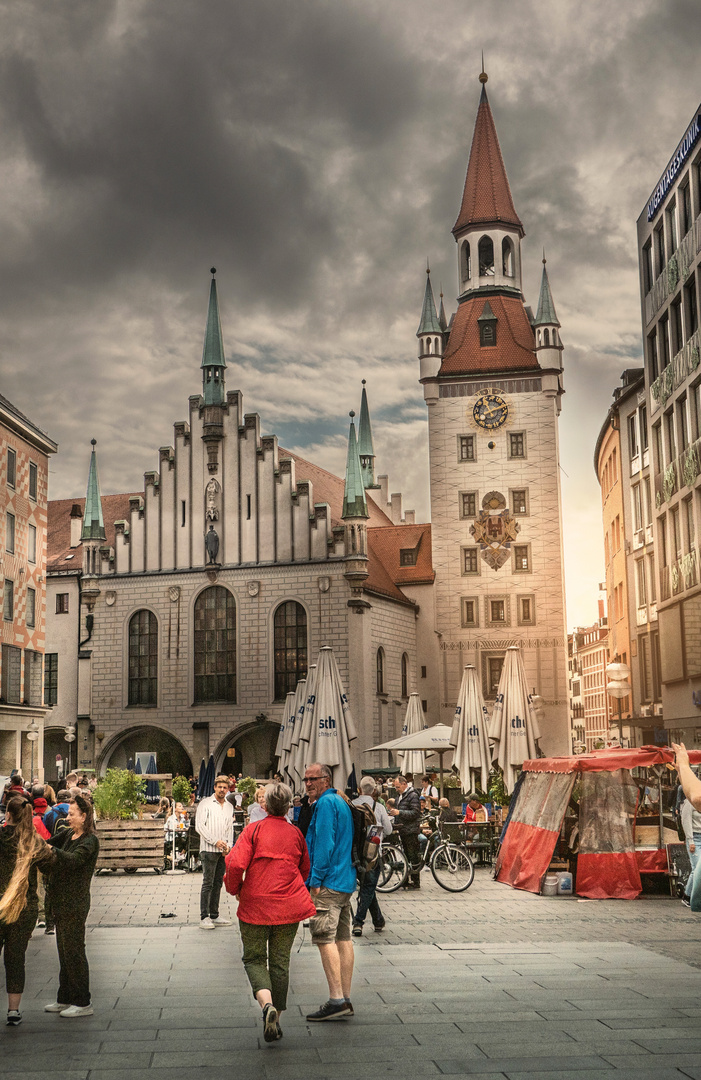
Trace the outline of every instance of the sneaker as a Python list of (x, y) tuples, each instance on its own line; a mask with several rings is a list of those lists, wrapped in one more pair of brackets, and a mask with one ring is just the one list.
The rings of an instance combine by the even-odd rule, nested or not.
[(44, 1011), (48, 1013), (60, 1013), (70, 1006), (66, 1005), (68, 1004), (55, 1002), (45, 1006)]
[(334, 1004), (327, 1000), (316, 1012), (306, 1015), (306, 1020), (311, 1022), (333, 1020), (340, 1019), (352, 1014), (352, 1008), (346, 1000), (340, 1004)]
[(280, 1037), (278, 1034), (279, 1027), (278, 1020), (278, 1013), (272, 1004), (266, 1004), (263, 1010), (264, 1038), (265, 1042), (271, 1042), (275, 1041)]
[(48, 925), (44, 931), (45, 936), (46, 935), (55, 935), (55, 928), (53, 927), (48, 927)]
[(215, 924), (211, 918), (206, 917), (203, 919), (201, 919), (200, 928), (204, 930), (215, 929)]
[(690, 908), (690, 900), (687, 896), (683, 896), (681, 900), (682, 903), (685, 907)]
[(384, 930), (387, 923), (383, 922), (382, 923), (376, 924), (373, 926), (375, 932), (380, 932)]
[(354, 937), (358, 937), (362, 936), (363, 932), (363, 928), (362, 924), (354, 924), (352, 928), (352, 934)]
[(231, 925), (231, 920), (223, 916), (218, 916), (210, 920), (216, 926), (227, 926)]
[(22, 1017), (21, 1013), (17, 1010), (8, 1010), (6, 1022), (7, 1026), (19, 1026), (22, 1021)]
[(91, 1005), (83, 1006), (72, 1005), (64, 1008), (60, 1014), (61, 1016), (70, 1018), (93, 1015), (94, 1010)]
[(354, 1016), (354, 1011), (352, 1003), (349, 998), (345, 998), (345, 1004), (347, 1009), (346, 1018), (350, 1018)]

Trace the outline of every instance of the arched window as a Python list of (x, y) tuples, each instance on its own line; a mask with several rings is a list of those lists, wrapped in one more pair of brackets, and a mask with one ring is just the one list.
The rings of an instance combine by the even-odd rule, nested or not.
[(194, 640), (195, 678), (194, 699), (196, 703), (213, 702), (236, 703), (236, 607), (233, 595), (226, 589), (220, 586), (213, 586), (204, 590), (196, 599), (194, 615)]
[(431, 355), (432, 349), (432, 342), (430, 338), (427, 338), (427, 353)]
[(550, 343), (550, 339), (549, 330), (546, 328), (543, 333), (544, 345), (548, 347)]
[(384, 685), (385, 679), (385, 656), (384, 651), (381, 647), (377, 650), (376, 659), (376, 688), (378, 694), (382, 694), (386, 691)]
[(471, 278), (471, 264), (470, 247), (469, 242), (465, 241), (462, 246), (461, 251), (461, 272), (463, 280)]
[(438, 354), (439, 350), (439, 340), (437, 337), (434, 341), (434, 343), (435, 353)]
[(478, 247), (479, 276), (494, 276), (494, 251), (492, 239), (488, 236), (484, 236), (480, 239)]
[(409, 661), (408, 654), (404, 653), (401, 659), (401, 695), (404, 699), (409, 696), (408, 683), (408, 677)]
[(133, 706), (157, 706), (158, 631), (158, 625), (156, 617), (151, 611), (144, 609), (134, 613), (129, 622), (129, 676), (128, 705)]
[(514, 277), (514, 252), (513, 245), (510, 239), (505, 237), (502, 242), (502, 263), (503, 275), (509, 277)]
[(288, 692), (295, 690), (298, 680), (307, 676), (307, 618), (305, 609), (298, 602), (288, 601), (281, 604), (274, 613), (274, 659), (275, 701), (283, 701)]

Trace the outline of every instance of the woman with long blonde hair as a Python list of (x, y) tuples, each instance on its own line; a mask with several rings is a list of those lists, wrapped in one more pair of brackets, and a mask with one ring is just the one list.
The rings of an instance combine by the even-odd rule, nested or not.
[(37, 917), (38, 908), (37, 887), (37, 864), (43, 869), (52, 858), (50, 850), (34, 828), (31, 804), (21, 797), (11, 797), (6, 808), (7, 815), (5, 827), (0, 830), (0, 944), (5, 966), (8, 1001), (7, 1026), (18, 1026), (22, 1021), (20, 1005), (25, 983), (25, 954)]

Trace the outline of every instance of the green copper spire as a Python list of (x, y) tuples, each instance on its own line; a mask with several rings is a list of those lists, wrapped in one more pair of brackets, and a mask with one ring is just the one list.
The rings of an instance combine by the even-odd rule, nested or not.
[(419, 327), (417, 331), (417, 336), (425, 334), (442, 334), (442, 329), (436, 311), (435, 303), (430, 280), (430, 268), (426, 267), (427, 278), (421, 320)]
[(352, 410), (349, 415), (351, 419), (349, 435), (342, 518), (369, 518), (359, 454), (356, 438), (356, 432), (353, 420), (355, 414)]
[(440, 297), (440, 306), (438, 319), (441, 328), (444, 333), (448, 330), (448, 324), (444, 305), (442, 289), (441, 288)]
[(101, 502), (96, 451), (95, 452), (96, 440), (91, 440), (92, 450), (89, 470), (89, 474), (81, 536), (81, 541), (92, 540), (106, 541), (106, 537)]
[(203, 392), (205, 405), (221, 405), (225, 404), (224, 371), (226, 367), (215, 277), (216, 269), (212, 267), (211, 272), (213, 276), (211, 282), (208, 313), (201, 367), (203, 371)]
[(366, 380), (362, 379), (362, 386), (361, 405), (358, 432), (358, 452), (360, 459), (363, 482), (365, 489), (378, 487), (375, 480), (375, 459), (369, 409), (366, 390)]
[(557, 317), (550, 289), (546, 266), (545, 254), (542, 261), (543, 263), (543, 268), (541, 284), (538, 307), (534, 325), (536, 326), (547, 325), (553, 325), (561, 327)]

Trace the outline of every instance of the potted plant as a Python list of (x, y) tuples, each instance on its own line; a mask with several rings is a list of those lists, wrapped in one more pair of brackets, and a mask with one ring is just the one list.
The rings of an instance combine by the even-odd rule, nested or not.
[(243, 795), (242, 809), (246, 809), (254, 799), (257, 786), (255, 779), (248, 777), (241, 777), (236, 783), (237, 791)]
[(141, 819), (145, 800), (146, 777), (138, 775), (129, 770), (108, 769), (105, 777), (100, 780), (93, 792), (93, 801), (97, 815), (100, 849), (96, 871), (121, 869), (129, 873), (135, 873), (138, 868), (153, 869), (160, 873), (163, 863), (163, 823), (150, 817)]
[(172, 797), (176, 803), (180, 802), (184, 807), (188, 806), (190, 800), (191, 792), (190, 784), (186, 777), (179, 775), (173, 778), (172, 787)]
[(105, 777), (99, 780), (93, 794), (93, 801), (99, 820), (131, 820), (139, 816), (139, 812), (145, 803), (146, 779), (128, 770), (111, 768), (107, 770)]
[(443, 776), (443, 794), (449, 801), (450, 807), (462, 807), (463, 797), (461, 780), (458, 774), (453, 771)]

